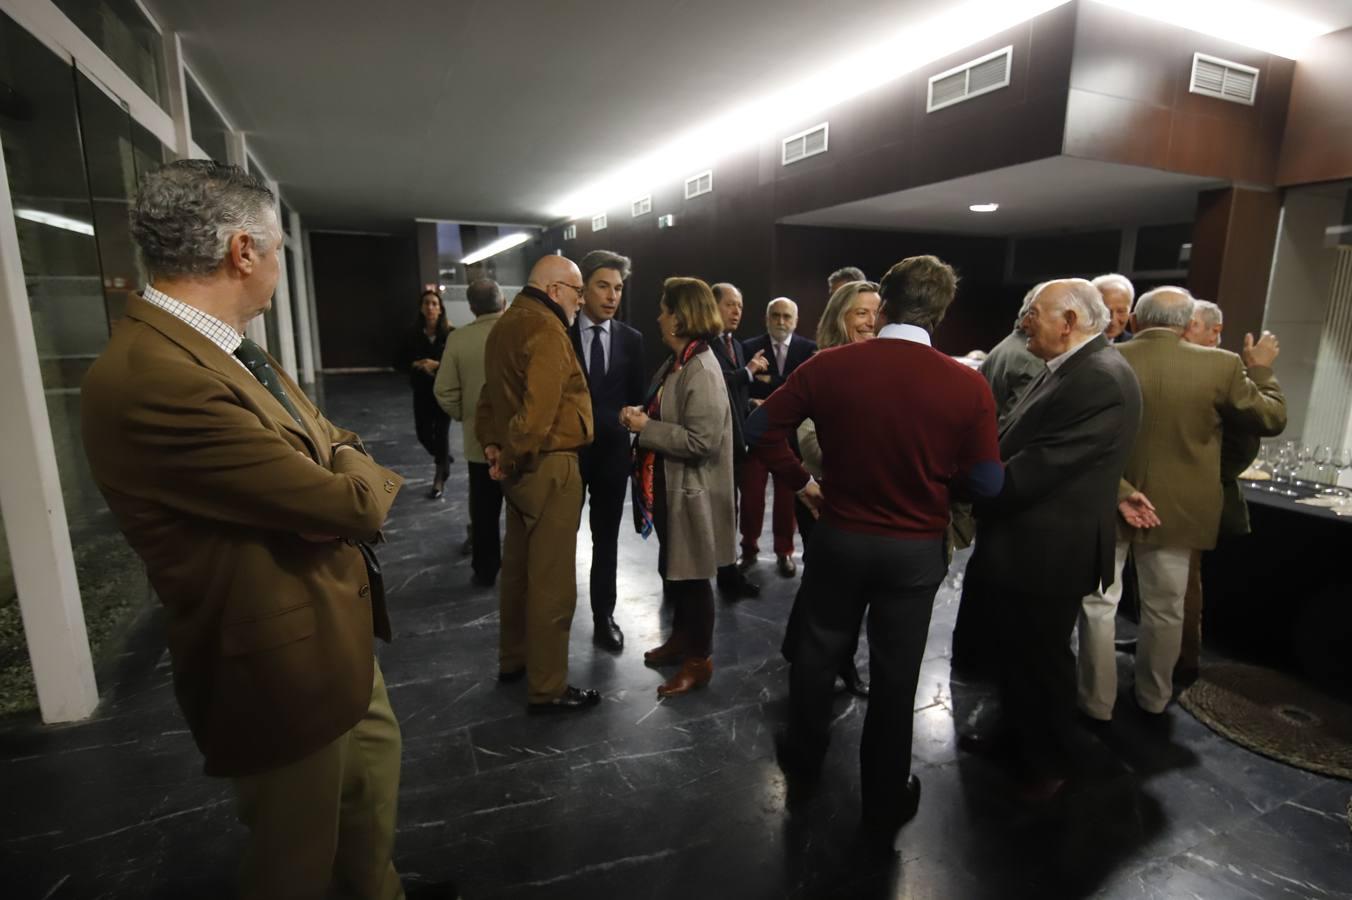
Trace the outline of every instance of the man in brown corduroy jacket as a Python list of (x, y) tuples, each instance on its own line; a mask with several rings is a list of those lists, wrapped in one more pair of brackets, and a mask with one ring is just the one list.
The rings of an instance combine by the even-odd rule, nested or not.
[(485, 349), (485, 385), (478, 404), (475, 425), (494, 479), (501, 482), (508, 507), (500, 586), (500, 641), (499, 680), (509, 682), (527, 677), (529, 712), (563, 712), (587, 709), (600, 703), (599, 693), (567, 684), (569, 633), (576, 602), (576, 539), (584, 496), (577, 450), (592, 443), (594, 432), (590, 392), (568, 330), (580, 304), (584, 287), (578, 266), (566, 258), (550, 254), (534, 264), (527, 283), (489, 335)]

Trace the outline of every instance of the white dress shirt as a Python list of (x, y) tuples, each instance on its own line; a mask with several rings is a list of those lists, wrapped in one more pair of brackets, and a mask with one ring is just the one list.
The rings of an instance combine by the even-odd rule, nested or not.
[(1081, 343), (1062, 353), (1047, 362), (1048, 370), (1053, 373), (1060, 367), (1073, 355), (1091, 342), (1096, 335), (1092, 335)]
[(609, 364), (612, 358), (611, 349), (611, 319), (598, 323), (591, 321), (583, 311), (579, 310), (578, 315), (579, 329), (585, 370), (590, 373), (591, 352), (594, 333), (591, 329), (598, 324), (601, 329), (601, 341), (603, 352), (602, 371), (608, 373)]
[(197, 308), (177, 300), (147, 284), (142, 294), (143, 299), (187, 324), (221, 349), (247, 372), (248, 368), (235, 354), (243, 341), (243, 336), (231, 326)]
[(893, 339), (910, 341), (932, 347), (931, 335), (924, 329), (914, 325), (898, 323), (885, 325), (877, 334), (878, 339)]

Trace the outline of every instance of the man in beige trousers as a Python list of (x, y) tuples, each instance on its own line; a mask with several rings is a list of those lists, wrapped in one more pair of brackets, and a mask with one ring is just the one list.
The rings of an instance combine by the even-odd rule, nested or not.
[[(1271, 368), (1279, 352), (1276, 337), (1266, 332), (1257, 343), (1247, 334), (1242, 355), (1187, 343), (1182, 339), (1193, 313), (1193, 297), (1182, 287), (1161, 287), (1140, 297), (1132, 317), (1133, 339), (1118, 348), (1138, 376), (1143, 396), (1142, 426), (1119, 489), (1119, 501), (1147, 497), (1160, 524), (1147, 529), (1121, 528), (1116, 551), (1118, 571), (1129, 548), (1133, 552), (1140, 592), (1141, 618), (1135, 665), (1135, 698), (1141, 709), (1152, 714), (1162, 713), (1172, 697), (1172, 674), (1179, 655), (1183, 621), (1183, 601), (1192, 551), (1214, 548), (1222, 514), (1222, 427), (1232, 427), (1264, 435), (1279, 434), (1286, 422), (1285, 403)], [(1089, 717), (1103, 721), (1111, 719), (1117, 689), (1113, 634), (1119, 592), (1094, 592), (1084, 599), (1080, 620), (1079, 705)]]
[(569, 634), (576, 601), (576, 539), (582, 505), (582, 484), (577, 451), (593, 441), (594, 429), (589, 388), (568, 332), (585, 291), (578, 266), (564, 257), (549, 255), (536, 262), (525, 286), (490, 332), (485, 348), (485, 385), (477, 405), (475, 431), (483, 445), (491, 477), (501, 484), (507, 504), (507, 523), (500, 588), (500, 633), (499, 680), (507, 682), (528, 678), (528, 710), (533, 713), (579, 711), (599, 704), (599, 692), (576, 688), (567, 683)]

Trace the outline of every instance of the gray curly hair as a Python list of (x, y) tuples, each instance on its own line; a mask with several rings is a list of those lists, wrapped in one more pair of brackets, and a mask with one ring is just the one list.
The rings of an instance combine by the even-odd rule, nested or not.
[(264, 249), (269, 249), (276, 239), (275, 196), (263, 183), (240, 167), (197, 159), (171, 162), (144, 177), (129, 216), (131, 233), (151, 278), (205, 275), (215, 271), (227, 255), (232, 235), (243, 231)]

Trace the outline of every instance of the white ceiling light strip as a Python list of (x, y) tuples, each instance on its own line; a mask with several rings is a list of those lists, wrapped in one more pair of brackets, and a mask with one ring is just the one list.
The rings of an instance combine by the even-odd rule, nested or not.
[(1102, 3), (1169, 24), (1291, 59), (1298, 59), (1310, 42), (1331, 30), (1329, 26), (1287, 11), (1275, 2), (1257, 2), (1253, 0), (1096, 0)]
[(518, 232), (500, 238), (461, 259), (461, 263), (465, 265), (473, 264), (525, 243), (531, 239), (531, 235), (525, 232)]
[(17, 218), (89, 236), (93, 236), (95, 232), (93, 224), (76, 219), (35, 209), (18, 208), (13, 211)]
[[(788, 127), (1064, 4), (1067, 0), (969, 0), (933, 17), (901, 30), (872, 47), (854, 50), (839, 62), (778, 91), (735, 107), (559, 200), (547, 211), (554, 217), (571, 220), (604, 212), (650, 192), (654, 185), (676, 181), (693, 171), (712, 167), (719, 159), (768, 139), (778, 139)], [(1280, 55), (1293, 56), (1307, 42), (1330, 28), (1288, 13), (1276, 6), (1245, 0), (1098, 0), (1136, 13)]]

